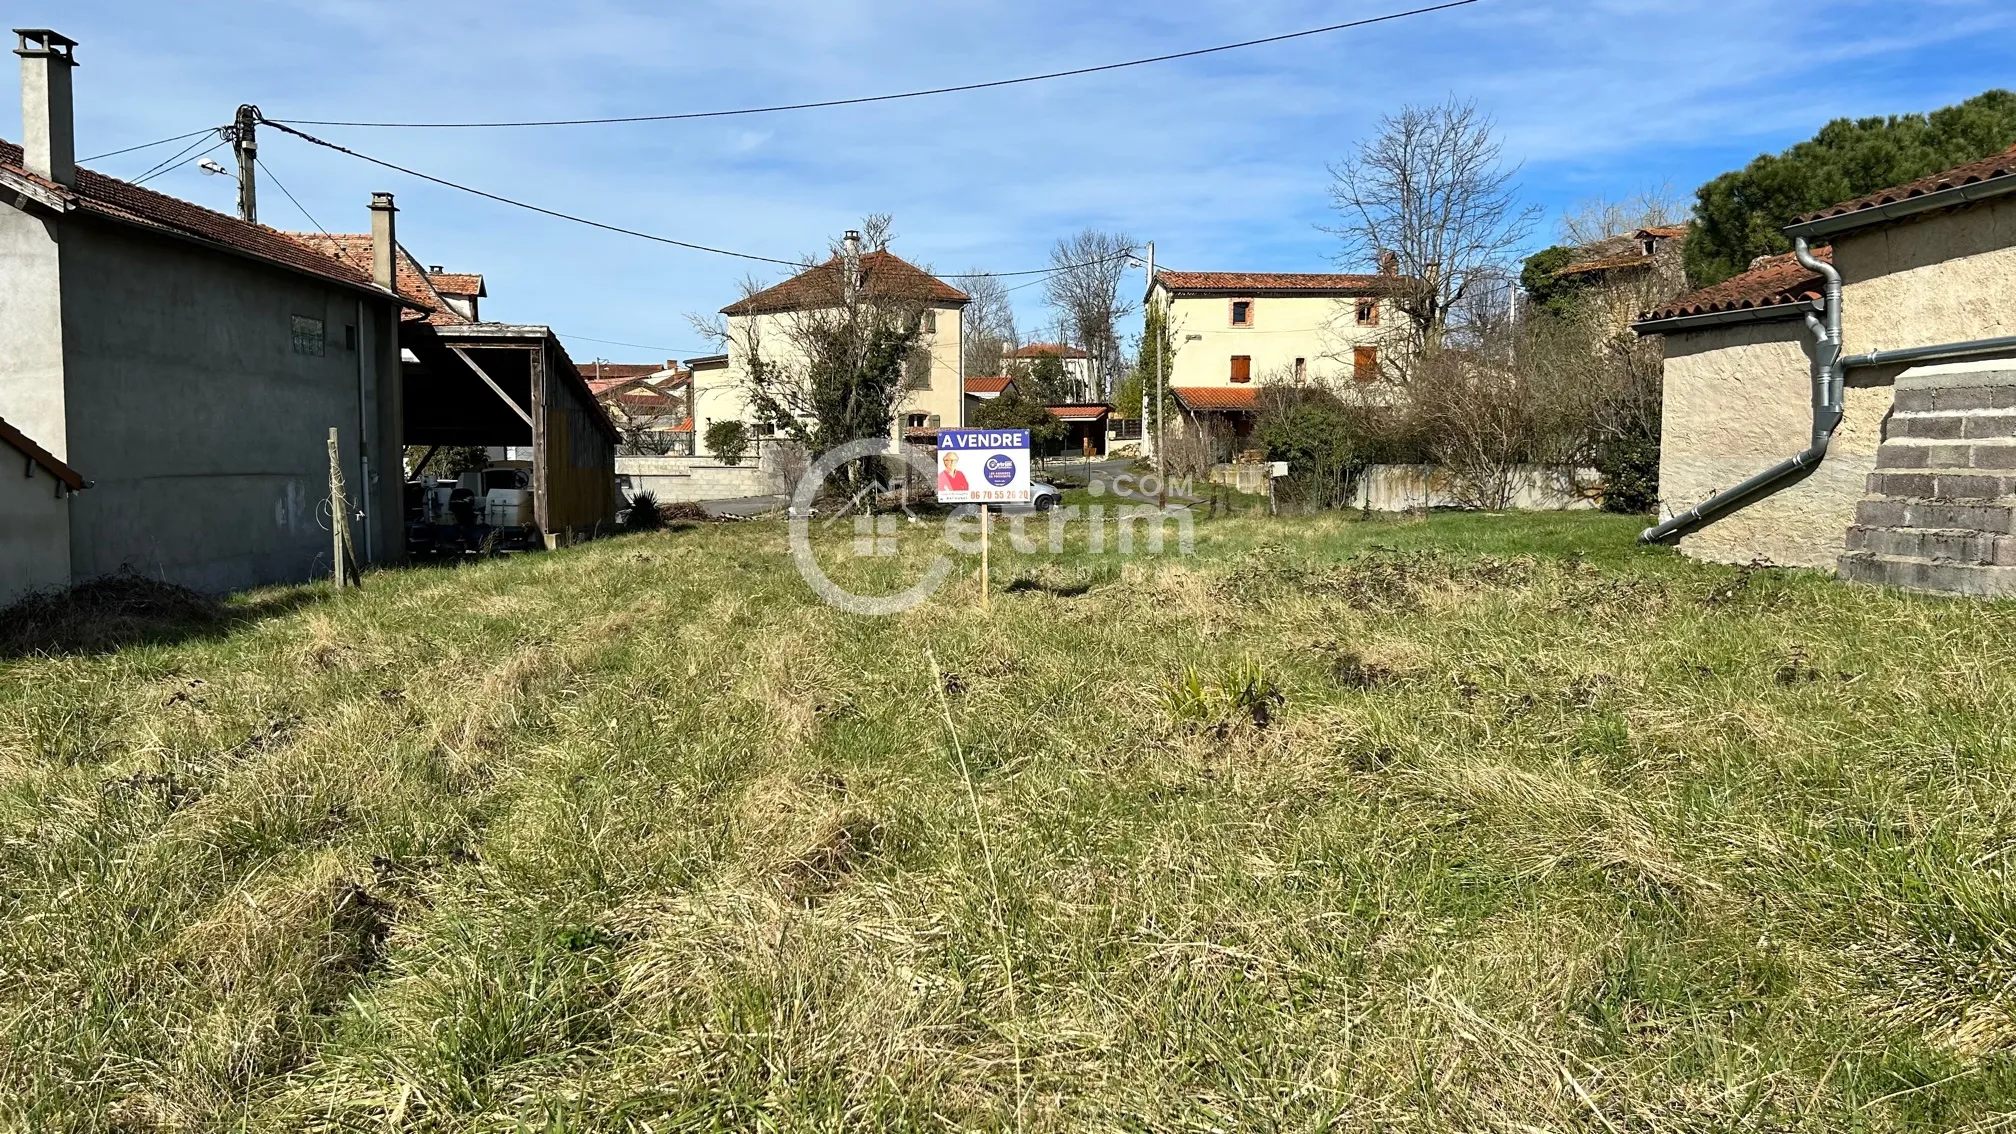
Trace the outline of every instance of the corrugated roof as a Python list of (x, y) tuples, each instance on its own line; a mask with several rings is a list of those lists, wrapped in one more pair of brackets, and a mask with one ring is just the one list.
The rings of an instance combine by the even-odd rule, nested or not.
[[(1789, 253), (1767, 258), (1750, 271), (1708, 288), (1697, 290), (1641, 317), (1642, 322), (1706, 314), (1761, 309), (1820, 299), (1824, 294), (1824, 281), (1820, 275), (1807, 269)], [(1813, 250), (1815, 258), (1831, 263), (1832, 247), (1823, 247)]]
[(378, 292), (371, 280), (368, 259), (363, 270), (311, 251), (279, 231), (245, 221), (81, 167), (76, 169), (75, 187), (67, 187), (36, 176), (24, 168), (21, 146), (0, 140), (0, 168), (62, 198), (82, 210), (111, 219), (180, 236), (236, 254), (252, 257), (350, 287)]
[(87, 487), (84, 478), (72, 468), (26, 436), (4, 419), (0, 417), (0, 442), (15, 449), (35, 464), (48, 472), (72, 491), (79, 491)]
[(1198, 411), (1257, 411), (1257, 389), (1251, 386), (1231, 387), (1207, 387), (1173, 386), (1170, 390), (1184, 407)]
[[(836, 255), (824, 263), (722, 309), (722, 313), (730, 316), (836, 307), (841, 304), (845, 271), (842, 258)], [(967, 303), (971, 297), (891, 253), (880, 251), (863, 254), (859, 259), (862, 291), (868, 295), (924, 302)]]
[(1937, 192), (2016, 174), (2016, 146), (1997, 154), (1897, 186), (1875, 191), (1798, 218), (1798, 224), (1834, 218), (1905, 201)]

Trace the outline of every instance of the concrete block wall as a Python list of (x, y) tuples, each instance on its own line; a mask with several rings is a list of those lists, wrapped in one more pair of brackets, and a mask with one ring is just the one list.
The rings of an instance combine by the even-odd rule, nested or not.
[(2016, 595), (2016, 360), (1990, 360), (1918, 367), (1896, 378), (1894, 409), (1847, 537), (1839, 568), (1845, 578), (1912, 589), (1971, 595)]

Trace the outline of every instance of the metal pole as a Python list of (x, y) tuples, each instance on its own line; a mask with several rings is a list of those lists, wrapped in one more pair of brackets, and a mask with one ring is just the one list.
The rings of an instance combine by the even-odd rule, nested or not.
[[(1155, 392), (1153, 412), (1156, 468), (1158, 480), (1161, 476), (1163, 468), (1162, 405), (1162, 340), (1165, 329), (1155, 330), (1151, 324), (1149, 330), (1154, 331), (1148, 344), (1155, 357)], [(1148, 316), (1154, 315), (1155, 253), (1154, 244), (1151, 240), (1147, 245), (1146, 266), (1148, 281)]]
[(340, 589), (346, 584), (345, 531), (345, 515), (347, 507), (342, 479), (340, 446), (338, 429), (332, 426), (329, 431), (328, 452), (330, 464), (330, 503), (332, 542), (332, 576), (335, 586)]
[(981, 507), (982, 531), (981, 547), (980, 604), (983, 613), (988, 612), (991, 586), (990, 581), (989, 546), (989, 535), (991, 524), (991, 507), (983, 503)]
[(241, 219), (249, 223), (257, 223), (256, 180), (256, 165), (257, 151), (256, 124), (260, 116), (258, 108), (250, 104), (238, 107), (231, 133), (231, 138), (237, 158), (238, 170), (238, 209)]

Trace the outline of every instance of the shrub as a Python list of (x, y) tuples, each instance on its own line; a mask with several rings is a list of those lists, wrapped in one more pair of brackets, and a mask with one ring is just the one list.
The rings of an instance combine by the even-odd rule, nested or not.
[(657, 530), (663, 526), (663, 520), (659, 505), (654, 494), (648, 491), (638, 491), (631, 497), (630, 506), (625, 518), (624, 525), (625, 529), (633, 532)]
[(739, 465), (749, 446), (749, 434), (746, 425), (739, 420), (720, 421), (709, 425), (703, 437), (706, 449), (725, 465)]

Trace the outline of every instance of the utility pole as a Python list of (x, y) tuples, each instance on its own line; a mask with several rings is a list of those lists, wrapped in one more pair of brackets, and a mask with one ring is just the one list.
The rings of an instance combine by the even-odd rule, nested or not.
[[(1165, 399), (1163, 365), (1163, 344), (1167, 334), (1166, 321), (1163, 327), (1156, 329), (1150, 324), (1148, 328), (1153, 332), (1149, 345), (1155, 356), (1155, 389), (1154, 406), (1156, 475), (1160, 489), (1161, 503), (1166, 507), (1166, 476), (1164, 459), (1163, 404)], [(1154, 242), (1147, 243), (1146, 268), (1149, 286), (1147, 290), (1148, 316), (1153, 317), (1156, 301), (1154, 293), (1155, 277)]]
[(246, 104), (238, 107), (233, 125), (226, 130), (237, 157), (237, 177), (239, 188), (238, 209), (241, 219), (249, 223), (257, 223), (256, 180), (257, 141), (256, 126), (261, 114), (256, 106)]

